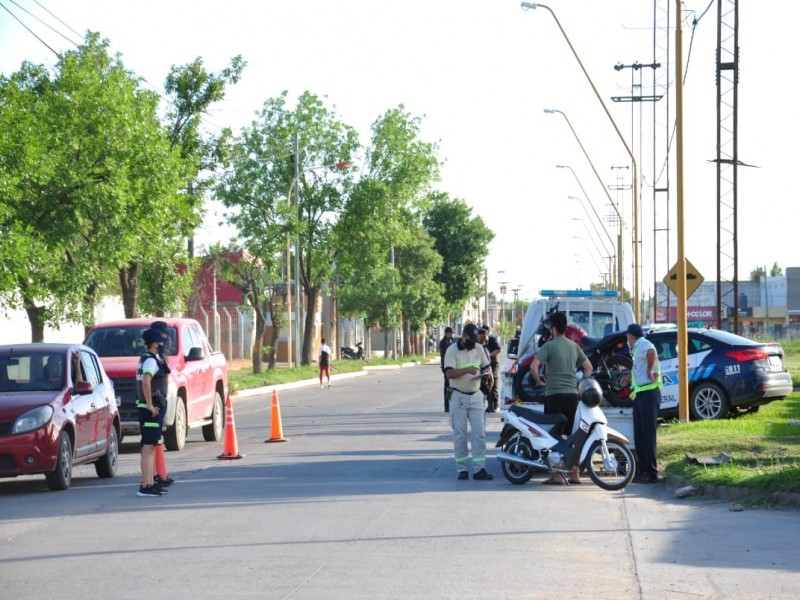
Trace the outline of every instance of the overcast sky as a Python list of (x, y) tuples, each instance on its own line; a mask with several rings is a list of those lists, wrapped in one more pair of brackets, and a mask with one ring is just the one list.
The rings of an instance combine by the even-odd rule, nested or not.
[[(578, 288), (598, 280), (608, 261), (595, 256), (608, 244), (602, 226), (614, 236), (615, 226), (592, 217), (570, 196), (583, 197), (580, 184), (604, 221), (612, 209), (591, 167), (592, 163), (606, 186), (630, 188), (632, 173), (627, 152), (552, 16), (544, 9), (522, 11), (518, 0), (408, 0), (396, 3), (362, 0), (244, 1), (0, 0), (0, 73), (11, 74), (25, 60), (52, 65), (57, 58), (45, 44), (57, 51), (71, 49), (87, 29), (100, 32), (131, 70), (159, 89), (171, 65), (185, 64), (200, 55), (209, 70), (219, 71), (238, 53), (248, 62), (243, 78), (206, 120), (210, 126), (230, 126), (235, 132), (252, 120), (265, 100), (287, 90), (291, 100), (306, 90), (322, 96), (368, 142), (370, 124), (387, 110), (400, 104), (423, 119), (423, 138), (439, 143), (443, 177), (436, 187), (466, 201), (496, 234), (487, 266), (490, 288), (498, 294), (501, 280), (529, 299), (545, 288)], [(791, 238), (796, 235), (798, 212), (791, 172), (797, 168), (797, 105), (791, 82), (799, 8), (796, 2), (769, 3), (740, 2), (739, 159), (758, 168), (739, 168), (738, 201), (739, 274), (744, 278), (756, 266), (800, 266), (800, 251)], [(654, 165), (652, 103), (611, 102), (611, 96), (653, 95), (652, 70), (614, 69), (615, 64), (653, 63), (653, 3), (646, 0), (550, 0), (551, 7), (640, 165), (641, 178), (642, 295), (646, 297), (676, 259), (676, 159), (673, 151), (669, 173)], [(716, 90), (715, 85), (716, 3), (685, 1), (688, 17), (684, 24), (684, 179), (686, 256), (708, 281), (717, 279), (716, 167), (708, 161), (716, 157)], [(653, 184), (670, 190), (671, 255), (667, 256), (665, 235), (654, 241)], [(624, 254), (627, 288), (632, 284), (632, 206), (630, 189), (607, 191), (618, 204), (626, 224)], [(198, 246), (208, 245), (219, 235), (212, 212), (198, 236)], [(543, 112), (546, 107), (564, 111), (592, 161), (587, 161), (563, 117)], [(660, 124), (658, 130), (659, 148), (666, 146), (668, 126)], [(674, 100), (675, 69), (671, 65), (667, 93)], [(3, 6), (20, 18), (42, 41), (21, 26)], [(22, 11), (22, 6), (59, 33)], [(659, 2), (674, 13), (674, 2)], [(666, 38), (674, 44), (674, 30)]]

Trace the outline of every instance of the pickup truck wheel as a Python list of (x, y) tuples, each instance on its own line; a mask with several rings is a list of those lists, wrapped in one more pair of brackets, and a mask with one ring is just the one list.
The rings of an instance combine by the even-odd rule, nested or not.
[(215, 399), (212, 411), (211, 418), (212, 422), (210, 424), (203, 426), (202, 431), (204, 440), (213, 442), (220, 441), (222, 438), (223, 431), (224, 409), (221, 394), (217, 391), (215, 395)]
[(186, 439), (187, 425), (186, 409), (182, 399), (178, 397), (177, 402), (175, 418), (173, 425), (168, 427), (164, 435), (164, 439), (167, 450), (172, 451), (179, 451), (184, 447)]

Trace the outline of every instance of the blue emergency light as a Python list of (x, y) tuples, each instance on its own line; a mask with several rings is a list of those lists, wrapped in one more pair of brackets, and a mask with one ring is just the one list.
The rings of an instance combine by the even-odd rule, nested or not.
[(540, 296), (552, 298), (557, 297), (588, 298), (597, 297), (608, 298), (619, 298), (619, 292), (614, 290), (540, 290)]

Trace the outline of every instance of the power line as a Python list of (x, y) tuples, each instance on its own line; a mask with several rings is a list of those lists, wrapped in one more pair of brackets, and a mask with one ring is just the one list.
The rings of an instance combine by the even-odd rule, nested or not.
[[(70, 39), (65, 35), (48, 24), (22, 6), (15, 0), (8, 0), (20, 9), (38, 21), (43, 25), (62, 37), (67, 41), (77, 46), (77, 44)], [(83, 37), (78, 34), (81, 39)]]
[(7, 7), (0, 1), (0, 6), (5, 10), (17, 21), (43, 45), (51, 51), (54, 55), (60, 59), (61, 55), (56, 51), (37, 35), (21, 20)]
[(54, 14), (43, 5), (37, 0), (32, 0), (49, 14), (75, 34), (80, 38), (83, 39), (83, 35), (76, 31), (66, 23)]

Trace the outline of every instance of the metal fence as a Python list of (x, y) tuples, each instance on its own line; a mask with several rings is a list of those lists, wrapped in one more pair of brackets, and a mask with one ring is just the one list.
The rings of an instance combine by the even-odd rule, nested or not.
[(251, 358), (255, 332), (255, 316), (252, 308), (237, 306), (218, 306), (216, 311), (198, 306), (191, 317), (200, 322), (207, 334), (212, 348), (222, 351), (227, 360)]

